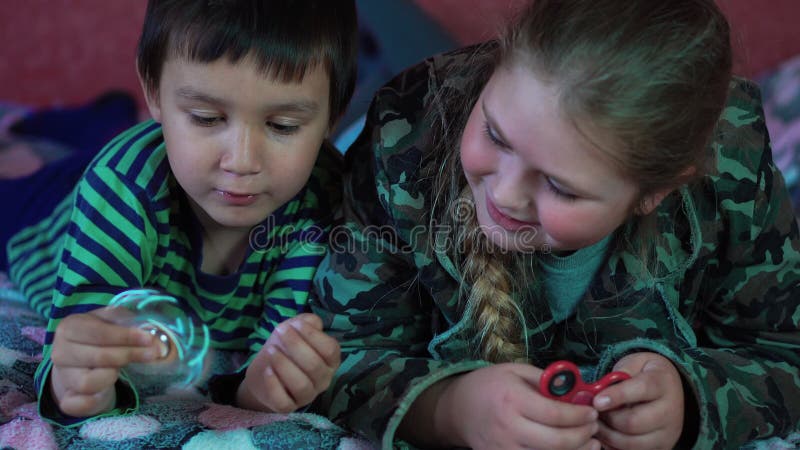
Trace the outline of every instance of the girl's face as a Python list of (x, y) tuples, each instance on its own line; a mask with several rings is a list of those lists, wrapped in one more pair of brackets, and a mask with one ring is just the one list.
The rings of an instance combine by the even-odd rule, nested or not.
[(462, 136), (460, 151), (461, 162), (473, 195), (478, 222), (491, 241), (503, 249), (518, 251), (575, 250), (598, 242), (622, 224), (633, 212), (639, 198), (637, 186), (623, 176), (562, 116), (558, 103), (556, 86), (542, 82), (528, 69), (519, 65), (497, 69), (483, 90), (470, 115)]
[(267, 77), (256, 70), (254, 63), (245, 59), (233, 65), (224, 57), (205, 65), (171, 57), (165, 62), (156, 99), (148, 97), (148, 105), (153, 118), (162, 124), (167, 154), (173, 174), (186, 193), (195, 213), (207, 232), (237, 229), (244, 231), (258, 224), (298, 193), (306, 183), (316, 160), (320, 146), (328, 133), (329, 115), (329, 82), (327, 74), (321, 64), (309, 69), (300, 83), (287, 83)]

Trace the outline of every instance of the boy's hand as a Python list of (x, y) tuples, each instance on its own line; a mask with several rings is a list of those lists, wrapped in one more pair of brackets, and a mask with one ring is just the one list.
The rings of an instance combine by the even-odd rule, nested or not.
[(679, 439), (683, 428), (684, 410), (684, 394), (681, 378), (677, 370), (668, 359), (655, 353), (643, 352), (630, 354), (619, 361), (612, 369), (629, 373), (632, 378), (608, 387), (595, 397), (593, 404), (597, 410), (601, 412), (601, 425), (597, 436), (607, 449), (672, 449)]
[(592, 437), (598, 428), (598, 413), (587, 405), (576, 405), (546, 398), (536, 389), (543, 370), (527, 364), (506, 363), (489, 366), (458, 376), (445, 389), (439, 398), (434, 421), (437, 425), (437, 433), (457, 438), (457, 445), (480, 449), (508, 448), (585, 449), (600, 449), (600, 443)]
[(140, 329), (120, 326), (110, 322), (109, 308), (104, 308), (88, 313), (73, 314), (64, 318), (56, 328), (51, 355), (53, 365), (49, 383), (51, 392), (58, 407), (64, 414), (76, 417), (88, 417), (112, 410), (116, 402), (116, 392), (114, 387), (119, 375), (119, 369), (132, 362), (150, 362), (158, 358), (158, 344), (150, 334)]
[(245, 378), (237, 392), (237, 404), (244, 408), (269, 412), (288, 413), (312, 402), (318, 394), (327, 389), (340, 363), (340, 348), (336, 340), (322, 332), (322, 321), (317, 315), (305, 313), (280, 323), (247, 369)]

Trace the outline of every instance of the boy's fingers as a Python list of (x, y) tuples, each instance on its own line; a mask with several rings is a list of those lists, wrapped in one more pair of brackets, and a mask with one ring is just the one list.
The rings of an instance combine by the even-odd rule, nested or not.
[(104, 320), (92, 314), (73, 314), (63, 319), (56, 330), (56, 336), (67, 341), (98, 346), (147, 346), (153, 344), (154, 338), (144, 330), (138, 328), (121, 326)]
[(101, 393), (90, 395), (71, 395), (64, 398), (59, 405), (59, 409), (65, 414), (76, 417), (84, 417), (93, 416), (111, 410), (114, 404), (116, 396), (113, 392), (101, 392)]
[(322, 321), (320, 317), (315, 314), (311, 313), (303, 313), (298, 315), (291, 320), (299, 320), (309, 325), (313, 328), (317, 330), (322, 331), (323, 327)]
[(54, 368), (53, 376), (59, 376), (60, 385), (66, 389), (66, 394), (70, 396), (88, 396), (96, 394), (112, 387), (118, 379), (119, 371), (115, 369), (89, 369), (65, 367), (63, 368)]
[(284, 354), (278, 349), (270, 346), (267, 350), (269, 355), (270, 363), (270, 367), (296, 405), (303, 405), (312, 400), (316, 393), (316, 388), (313, 381), (295, 364)]
[(299, 332), (304, 339), (324, 361), (327, 366), (335, 369), (340, 365), (341, 353), (339, 343), (333, 338), (321, 331), (316, 329), (310, 329), (303, 325)]
[(154, 345), (147, 347), (101, 347), (72, 342), (67, 345), (59, 345), (53, 352), (51, 356), (54, 364), (63, 367), (86, 368), (120, 368), (132, 362), (153, 362), (159, 355), (158, 348)]
[(262, 384), (264, 388), (263, 395), (264, 398), (263, 404), (276, 413), (288, 413), (293, 411), (298, 407), (285, 387), (272, 368), (268, 367), (263, 373)]
[(278, 345), (290, 359), (307, 371), (322, 365), (334, 369), (338, 367), (340, 360), (340, 351), (338, 342), (326, 334), (299, 321), (294, 321), (282, 324), (276, 328)]

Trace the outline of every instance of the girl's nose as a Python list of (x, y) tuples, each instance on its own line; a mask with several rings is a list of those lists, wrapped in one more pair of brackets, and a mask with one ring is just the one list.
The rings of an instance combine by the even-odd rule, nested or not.
[(495, 174), (495, 183), (493, 187), (492, 193), (497, 206), (510, 211), (524, 211), (530, 208), (533, 204), (532, 196), (529, 187), (532, 177), (530, 173), (518, 163), (510, 160), (504, 162), (499, 165), (498, 170)]

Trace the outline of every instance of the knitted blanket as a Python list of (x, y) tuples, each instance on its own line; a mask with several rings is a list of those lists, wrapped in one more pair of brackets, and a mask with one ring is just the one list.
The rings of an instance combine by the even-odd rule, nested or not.
[[(188, 449), (316, 449), (365, 450), (375, 448), (367, 442), (335, 425), (321, 416), (306, 413), (278, 414), (261, 413), (213, 403), (196, 388), (173, 390), (144, 396), (139, 410), (133, 414), (94, 420), (73, 428), (55, 427), (39, 418), (33, 383), (33, 375), (40, 361), (46, 322), (23, 302), (20, 294), (0, 275), (0, 378), (0, 448), (48, 450), (53, 449)], [(222, 358), (229, 355), (216, 353), (218, 359), (213, 363), (218, 367), (223, 364)]]

